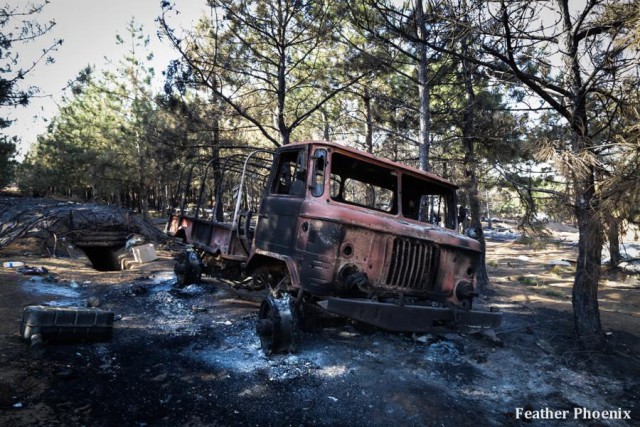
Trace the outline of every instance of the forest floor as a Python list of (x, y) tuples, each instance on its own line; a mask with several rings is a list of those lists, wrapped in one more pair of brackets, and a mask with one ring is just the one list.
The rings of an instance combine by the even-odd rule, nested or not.
[[(640, 276), (605, 270), (599, 294), (602, 321), (608, 340), (607, 348), (597, 352), (583, 352), (575, 342), (571, 306), (571, 290), (574, 266), (551, 266), (557, 260), (576, 261), (575, 230), (555, 224), (549, 227), (549, 237), (532, 239), (526, 244), (495, 239), (488, 242), (487, 264), (492, 286), (479, 300), (478, 308), (498, 307), (504, 314), (503, 325), (493, 333), (461, 333), (414, 335), (381, 332), (362, 334), (345, 322), (315, 333), (305, 333), (298, 353), (264, 357), (254, 329), (260, 300), (235, 291), (217, 279), (207, 278), (199, 284), (177, 289), (172, 271), (174, 251), (158, 246), (159, 259), (121, 272), (95, 272), (85, 257), (54, 258), (40, 255), (26, 244), (0, 248), (0, 261), (18, 261), (47, 268), (56, 281), (27, 277), (5, 268), (0, 274), (0, 425), (12, 426), (51, 425), (123, 426), (230, 425), (350, 425), (354, 426), (421, 425), (596, 425), (625, 426), (638, 425), (640, 418)], [(32, 303), (83, 306), (89, 301), (117, 314), (112, 338), (108, 342), (30, 346), (19, 335), (22, 306)], [(526, 410), (534, 418), (561, 418), (525, 420)]]

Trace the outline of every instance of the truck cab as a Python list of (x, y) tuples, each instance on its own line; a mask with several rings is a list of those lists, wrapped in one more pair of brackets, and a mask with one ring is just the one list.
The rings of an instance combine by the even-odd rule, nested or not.
[[(310, 304), (360, 323), (394, 331), (426, 332), (434, 328), (460, 325), (495, 328), (501, 321), (500, 313), (474, 311), (471, 306), (476, 293), (476, 265), (481, 250), (478, 242), (457, 233), (456, 185), (438, 176), (330, 142), (309, 141), (280, 147), (273, 154), (258, 150), (247, 156), (234, 195), (235, 207), (227, 222), (219, 220), (225, 215), (209, 219), (177, 212), (170, 217), (168, 233), (181, 237), (194, 248), (177, 263), (176, 274), (186, 282), (196, 280), (202, 270), (208, 273), (234, 271), (242, 278), (251, 278), (254, 288), (266, 288), (270, 292), (260, 308), (257, 330), (266, 353), (292, 349), (295, 345), (303, 304)], [(215, 205), (224, 204), (223, 186), (219, 185)], [(249, 197), (249, 184), (259, 187), (260, 197)], [(260, 175), (248, 166), (260, 164), (268, 170)]]

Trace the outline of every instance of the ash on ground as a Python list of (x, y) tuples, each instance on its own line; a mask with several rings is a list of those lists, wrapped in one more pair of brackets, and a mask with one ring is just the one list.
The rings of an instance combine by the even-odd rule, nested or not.
[[(0, 402), (0, 425), (237, 425), (520, 425), (523, 421), (515, 419), (516, 408), (571, 410), (576, 406), (600, 410), (629, 409), (638, 420), (638, 337), (622, 332), (612, 333), (610, 352), (584, 354), (574, 345), (570, 313), (546, 309), (533, 310), (499, 295), (493, 297), (505, 314), (504, 327), (492, 333), (397, 334), (380, 331), (362, 335), (347, 322), (315, 333), (304, 333), (298, 353), (264, 356), (255, 329), (260, 300), (243, 298), (224, 284), (211, 279), (178, 290), (169, 271), (158, 271), (129, 282), (105, 285), (92, 282), (73, 288), (66, 282), (31, 281), (3, 285), (16, 287), (12, 304), (2, 299), (2, 311), (17, 310), (13, 323), (4, 321)], [(117, 313), (113, 336), (109, 342), (29, 347), (16, 336), (18, 313), (16, 301), (37, 301), (63, 305), (77, 304), (94, 297), (101, 301), (101, 307)], [(593, 425), (633, 425), (633, 420), (600, 420)], [(556, 425), (583, 425), (584, 420), (564, 420)]]

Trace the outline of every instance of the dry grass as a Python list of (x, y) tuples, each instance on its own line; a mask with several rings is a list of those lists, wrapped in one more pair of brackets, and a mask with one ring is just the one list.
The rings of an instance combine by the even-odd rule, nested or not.
[[(577, 232), (569, 226), (555, 225), (550, 228), (552, 241), (545, 237), (538, 240), (529, 237), (525, 243), (517, 242), (487, 242), (487, 269), (491, 283), (498, 292), (503, 295), (505, 302), (517, 302), (539, 307), (543, 306), (572, 312), (571, 300), (575, 271), (575, 266), (551, 265), (553, 260), (566, 260), (571, 261), (577, 259), (577, 249), (572, 245), (566, 244), (577, 240)], [(599, 290), (599, 301), (604, 329), (620, 329), (635, 334), (640, 328), (640, 276), (626, 274), (620, 271), (604, 269)], [(568, 243), (557, 243), (562, 240)]]

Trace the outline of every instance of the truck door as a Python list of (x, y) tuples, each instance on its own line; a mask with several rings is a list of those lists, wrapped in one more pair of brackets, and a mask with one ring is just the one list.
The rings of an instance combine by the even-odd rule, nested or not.
[(272, 171), (269, 184), (262, 199), (256, 228), (255, 241), (256, 248), (270, 251), (284, 255), (290, 255), (295, 245), (298, 217), (307, 190), (305, 160), (305, 147), (300, 148), (284, 149), (277, 154), (274, 163), (275, 167)]

